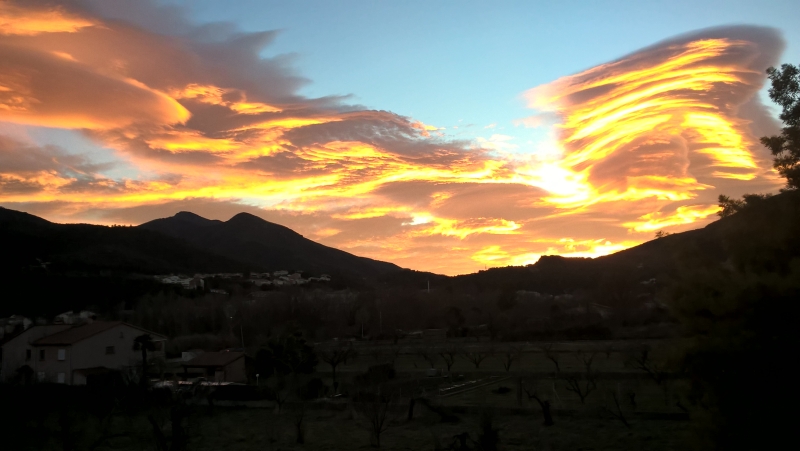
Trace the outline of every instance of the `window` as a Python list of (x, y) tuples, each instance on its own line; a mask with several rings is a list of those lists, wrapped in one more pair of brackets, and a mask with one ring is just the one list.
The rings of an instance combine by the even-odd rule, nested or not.
[(31, 349), (27, 349), (26, 351), (26, 355), (25, 359), (26, 361), (30, 361), (32, 357), (32, 351)]
[(107, 346), (106, 349), (105, 354), (109, 355), (114, 354), (115, 354), (115, 346)]
[(45, 380), (45, 372), (41, 371), (37, 373), (37, 380), (41, 382)]
[(58, 349), (58, 352), (57, 357), (59, 361), (61, 361), (65, 360), (65, 356), (66, 352), (65, 349)]
[(65, 373), (61, 372), (57, 374), (57, 382), (62, 384), (65, 383)]
[(45, 350), (43, 349), (42, 348), (39, 352), (39, 359), (40, 361), (44, 361), (45, 359)]

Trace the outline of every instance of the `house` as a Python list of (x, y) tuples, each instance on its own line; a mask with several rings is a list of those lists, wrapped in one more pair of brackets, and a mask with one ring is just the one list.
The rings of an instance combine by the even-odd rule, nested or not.
[(33, 343), (39, 339), (70, 328), (72, 326), (66, 325), (46, 325), (44, 326), (33, 326), (12, 337), (7, 338), (2, 345), (2, 358), (0, 364), (0, 382), (8, 383), (15, 382), (29, 383), (33, 381), (34, 369), (35, 365)]
[(210, 381), (217, 382), (228, 382), (247, 383), (246, 360), (245, 352), (225, 351), (220, 352), (206, 352), (199, 355), (183, 365), (184, 373), (187, 378), (191, 375), (203, 377)]
[(7, 357), (3, 361), (3, 380), (12, 381), (19, 374), (28, 374), (22, 379), (27, 380), (31, 377), (40, 382), (52, 382), (73, 385), (83, 385), (93, 378), (132, 368), (137, 369), (141, 363), (141, 352), (134, 349), (134, 338), (144, 334), (149, 334), (155, 343), (155, 351), (149, 352), (148, 359), (163, 359), (165, 337), (120, 321), (93, 321), (82, 325), (70, 325), (36, 326), (31, 328), (3, 345), (3, 354)]

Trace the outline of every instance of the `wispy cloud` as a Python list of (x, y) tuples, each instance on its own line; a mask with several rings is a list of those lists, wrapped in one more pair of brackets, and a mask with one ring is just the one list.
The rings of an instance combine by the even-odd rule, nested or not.
[(548, 152), (528, 154), (513, 134), (496, 134), (473, 141), (451, 140), (437, 134), (441, 128), (386, 111), (365, 110), (337, 98), (304, 98), (296, 92), (307, 81), (293, 71), (288, 57), (263, 58), (262, 51), (276, 37), (274, 32), (243, 33), (230, 24), (192, 25), (178, 9), (158, 7), (148, 2), (94, 2), (89, 0), (53, 6), (46, 2), (2, 2), (0, 9), (0, 122), (75, 130), (110, 150), (109, 158), (135, 170), (111, 177), (111, 167), (57, 147), (36, 146), (6, 137), (0, 139), (0, 202), (57, 220), (137, 223), (184, 209), (224, 219), (243, 209), (280, 223), (334, 247), (418, 269), (460, 274), (490, 265), (529, 264), (546, 253), (592, 257), (628, 247), (651, 237), (654, 229), (694, 227), (713, 216), (714, 197), (721, 189), (731, 194), (775, 187), (775, 178), (748, 122), (768, 127), (770, 119), (753, 97), (764, 82), (763, 70), (775, 62), (782, 45), (774, 30), (748, 27), (712, 30), (662, 43), (615, 61), (528, 91), (525, 96), (538, 113), (515, 123), (526, 127), (551, 126), (555, 132)]

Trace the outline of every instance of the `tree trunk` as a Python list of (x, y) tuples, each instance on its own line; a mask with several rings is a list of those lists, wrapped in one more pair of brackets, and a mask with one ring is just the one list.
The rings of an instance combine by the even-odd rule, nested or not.
[(146, 374), (147, 364), (147, 351), (143, 344), (141, 351), (142, 351), (142, 373), (140, 383), (142, 387), (146, 387), (147, 385), (147, 378)]
[(544, 418), (544, 425), (546, 426), (550, 426), (554, 425), (554, 422), (552, 418), (549, 401), (545, 401), (544, 403), (541, 403), (541, 406)]
[(410, 421), (413, 419), (413, 416), (415, 404), (416, 401), (414, 397), (411, 397), (410, 399), (408, 411), (407, 420)]

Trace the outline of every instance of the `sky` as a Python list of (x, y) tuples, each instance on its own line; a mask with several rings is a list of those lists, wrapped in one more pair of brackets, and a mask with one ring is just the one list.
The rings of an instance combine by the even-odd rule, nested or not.
[(287, 226), (320, 243), (414, 269), (455, 275), (497, 266), (533, 264), (541, 255), (597, 257), (649, 241), (659, 231), (672, 233), (701, 227), (717, 218), (717, 196), (776, 191), (783, 186), (758, 138), (778, 131), (777, 110), (767, 98), (765, 68), (783, 63), (800, 63), (799, 3), (792, 1), (559, 2), (217, 1), (175, 1), (78, 0), (65, 2), (0, 0), (0, 205), (58, 221), (133, 225), (186, 210), (224, 221), (242, 210)]

